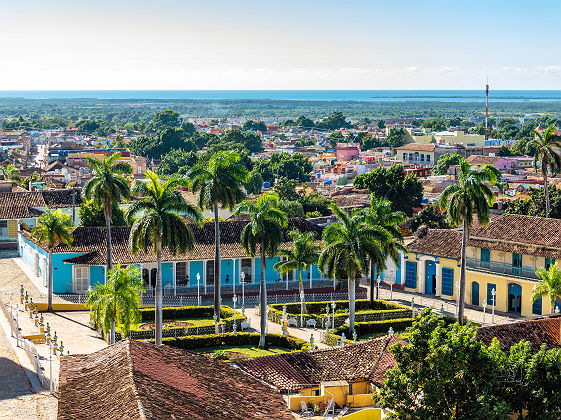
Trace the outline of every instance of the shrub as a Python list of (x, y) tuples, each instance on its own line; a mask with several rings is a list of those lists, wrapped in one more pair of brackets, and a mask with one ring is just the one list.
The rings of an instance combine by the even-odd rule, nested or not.
[[(393, 319), (380, 321), (358, 322), (355, 323), (355, 329), (357, 336), (374, 333), (388, 333), (390, 326), (396, 332), (403, 331), (412, 325), (414, 318), (402, 318), (398, 319)], [(348, 325), (342, 325), (334, 330), (330, 330), (331, 333), (339, 336), (344, 332), (347, 338), (352, 338), (352, 334), (350, 333)]]
[[(212, 347), (230, 346), (251, 345), (257, 346), (259, 343), (260, 333), (227, 333), (225, 334), (212, 334), (176, 337), (169, 337), (163, 338), (163, 343), (175, 347), (187, 350)], [(267, 334), (267, 344), (270, 346), (287, 348), (291, 350), (302, 350), (308, 347), (309, 343), (296, 337), (290, 336), (285, 336), (274, 334)], [(154, 339), (150, 339), (149, 342), (154, 342)]]

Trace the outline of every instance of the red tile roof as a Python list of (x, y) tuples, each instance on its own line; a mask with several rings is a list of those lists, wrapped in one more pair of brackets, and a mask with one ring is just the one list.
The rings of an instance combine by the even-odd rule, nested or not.
[[(97, 265), (106, 265), (106, 227), (77, 227), (72, 233), (74, 240), (71, 248), (61, 244), (57, 245), (54, 249), (54, 253), (83, 253), (85, 254), (65, 260), (66, 263)], [(191, 224), (190, 228), (193, 234), (195, 244), (193, 250), (181, 255), (174, 256), (165, 248), (162, 253), (163, 261), (197, 260), (214, 258), (214, 224), (207, 223), (201, 227)], [(153, 252), (138, 252), (135, 256), (131, 253), (129, 243), (130, 227), (112, 227), (112, 246), (114, 263), (129, 264), (156, 261)], [(240, 235), (243, 228), (249, 221), (245, 220), (220, 222), (221, 234), (221, 258), (235, 258), (246, 257), (246, 254), (240, 242)], [(290, 219), (287, 228), (283, 229), (285, 242), (280, 247), (289, 247), (291, 243), (288, 233), (291, 229), (296, 228), (301, 231), (314, 232), (319, 240), (323, 228), (304, 219)], [(31, 240), (30, 236), (26, 231), (21, 233)]]
[(204, 356), (168, 346), (126, 340), (89, 355), (72, 355), (62, 357), (59, 380), (58, 418), (63, 420), (88, 418), (107, 419), (184, 418), (214, 419), (294, 419), (283, 399), (277, 391), (247, 375), (240, 370), (225, 363), (209, 359)]
[(437, 145), (433, 144), (424, 144), (414, 143), (410, 143), (403, 146), (397, 147), (395, 150), (419, 151), (430, 152), (434, 151)]
[(289, 391), (296, 391), (325, 381), (348, 380), (369, 380), (380, 385), (384, 380), (387, 369), (395, 364), (392, 354), (387, 350), (389, 346), (401, 340), (394, 336), (390, 338), (384, 336), (373, 339), (338, 347), (320, 350), (295, 352), (241, 360), (237, 362), (241, 369), (284, 392)]
[(561, 316), (557, 315), (553, 315), (548, 317), (537, 319), (520, 321), (509, 324), (504, 324), (488, 326), (479, 328), (476, 334), (477, 338), (489, 345), (494, 338), (497, 338), (503, 351), (509, 351), (510, 347), (522, 340), (526, 340), (531, 343), (533, 352), (537, 352), (542, 344), (546, 344), (550, 348), (561, 348)]

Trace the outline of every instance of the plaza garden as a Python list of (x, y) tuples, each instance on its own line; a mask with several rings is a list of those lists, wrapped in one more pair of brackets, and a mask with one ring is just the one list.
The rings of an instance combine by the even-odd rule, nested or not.
[(355, 327), (356, 335), (349, 331), (348, 319), (349, 315), (349, 300), (311, 302), (303, 303), (273, 304), (268, 307), (268, 320), (281, 324), (286, 332), (286, 327), (310, 327), (323, 329), (322, 335), (322, 342), (329, 345), (336, 345), (347, 340), (362, 340), (371, 338), (388, 332), (390, 328), (395, 332), (402, 331), (411, 325), (413, 321), (411, 308), (395, 303), (382, 300), (374, 300), (371, 308), (371, 301), (366, 299), (356, 300)]

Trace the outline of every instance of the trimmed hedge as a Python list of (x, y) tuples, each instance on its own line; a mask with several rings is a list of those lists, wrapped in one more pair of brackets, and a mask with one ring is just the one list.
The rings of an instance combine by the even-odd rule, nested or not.
[[(396, 319), (379, 321), (361, 322), (355, 322), (355, 330), (358, 336), (365, 334), (376, 333), (387, 333), (391, 326), (395, 332), (403, 331), (412, 325), (414, 318), (402, 318), (400, 319)], [(344, 325), (333, 330), (330, 330), (330, 333), (340, 336), (344, 332), (348, 340), (352, 339), (352, 335), (349, 331), (349, 325)]]
[[(374, 300), (374, 308), (370, 309), (370, 300), (366, 299), (360, 299), (355, 301), (355, 311), (372, 310), (384, 310), (401, 309), (406, 308), (402, 305), (401, 305), (383, 300)], [(320, 301), (316, 302), (306, 302), (306, 308), (309, 315), (315, 315), (320, 316), (325, 314), (326, 305), (329, 304), (330, 311), (331, 313), (331, 301)], [(296, 315), (300, 315), (300, 302), (294, 303), (286, 303), (286, 310), (288, 314)], [(348, 300), (336, 300), (336, 310), (344, 309), (348, 313), (349, 304)], [(283, 311), (283, 304), (274, 304), (269, 306), (272, 309)]]
[[(358, 300), (356, 305), (355, 322), (383, 321), (381, 320), (409, 318), (412, 316), (412, 311), (409, 307), (381, 300), (374, 300), (374, 307), (377, 309), (370, 309), (369, 304), (369, 300)], [(275, 304), (269, 306), (269, 312), (268, 316), (269, 320), (278, 323), (282, 322), (283, 304)], [(326, 318), (325, 313), (318, 314), (314, 313), (303, 314), (304, 323), (310, 319), (315, 319), (319, 328), (324, 327)], [(295, 317), (299, 323), (300, 317), (300, 303), (286, 304), (288, 317)], [(343, 325), (348, 317), (348, 312), (340, 313), (335, 312), (335, 326), (339, 327)], [(321, 304), (325, 309), (325, 305), (330, 302), (311, 302), (306, 304), (306, 308), (318, 308)], [(337, 307), (345, 306), (348, 310), (348, 301), (336, 301)], [(298, 312), (294, 314), (294, 307), (298, 307)], [(332, 320), (332, 315), (329, 316), (330, 320)]]
[[(162, 328), (162, 337), (172, 337), (192, 335), (197, 335), (214, 334), (215, 328), (213, 317), (214, 313), (214, 306), (179, 306), (177, 307), (163, 307), (163, 317), (164, 321), (172, 321), (175, 319), (189, 318), (210, 317), (208, 323), (197, 326)], [(234, 319), (234, 309), (227, 306), (221, 306), (221, 319), (218, 325), (220, 329), (224, 328), (228, 330), (233, 329)], [(135, 339), (150, 339), (154, 338), (155, 332), (154, 328), (147, 330), (133, 330), (128, 333), (128, 337)], [(142, 321), (153, 321), (155, 313), (154, 308), (143, 308), (141, 312)], [(246, 320), (246, 317), (236, 310), (236, 319), (237, 329), (241, 331), (241, 322)], [(116, 332), (116, 341), (121, 339), (121, 333)], [(210, 316), (206, 315), (210, 312)]]
[[(187, 350), (214, 347), (229, 346), (252, 345), (257, 346), (259, 343), (260, 333), (227, 333), (225, 334), (212, 334), (164, 338), (162, 343), (175, 347)], [(266, 339), (267, 346), (281, 347), (293, 350), (303, 350), (309, 347), (309, 343), (296, 337), (290, 335), (286, 336), (275, 334), (267, 334)], [(154, 339), (150, 339), (149, 342), (154, 342)]]

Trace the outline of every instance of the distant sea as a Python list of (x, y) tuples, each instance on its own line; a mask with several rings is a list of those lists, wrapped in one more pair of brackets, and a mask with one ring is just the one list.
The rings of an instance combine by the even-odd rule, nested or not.
[[(480, 102), (485, 100), (485, 90), (82, 90), (4, 91), (0, 91), (0, 98), (49, 99), (57, 98), (68, 99), (73, 98), (115, 100), (129, 99), (138, 100), (148, 99), (167, 100), (248, 100), (252, 99), (263, 100), (330, 101), (360, 101), (393, 102), (429, 101), (446, 102)], [(561, 90), (490, 90), (489, 97), (489, 102), (561, 102)]]

